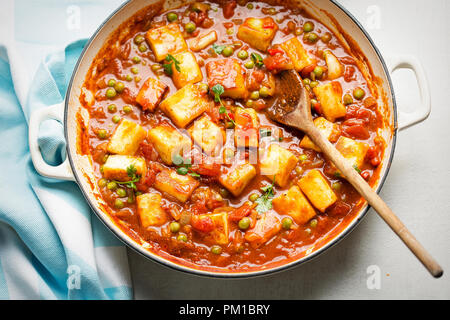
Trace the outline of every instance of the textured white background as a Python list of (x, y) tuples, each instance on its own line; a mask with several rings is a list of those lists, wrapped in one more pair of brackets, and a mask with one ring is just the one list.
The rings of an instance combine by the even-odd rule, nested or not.
[[(202, 278), (170, 270), (129, 251), (130, 261), (136, 298), (179, 299), (398, 299), (450, 299), (450, 182), (450, 169), (448, 163), (450, 156), (449, 130), (450, 114), (449, 94), (450, 90), (449, 74), (450, 70), (450, 0), (413, 1), (409, 0), (339, 0), (365, 26), (384, 56), (399, 54), (413, 54), (421, 60), (427, 72), (431, 89), (433, 112), (428, 120), (399, 134), (394, 161), (381, 195), (422, 243), (436, 258), (448, 273), (438, 280), (432, 278), (420, 264), (372, 210), (355, 230), (339, 244), (311, 262), (293, 269), (274, 275), (261, 278), (242, 280), (222, 280)], [(403, 110), (412, 110), (418, 104), (418, 94), (412, 73), (400, 71), (394, 77), (398, 106)], [(367, 289), (367, 267), (377, 265), (381, 271), (381, 289)], [(373, 15), (378, 9), (380, 14), (379, 30), (374, 23)]]

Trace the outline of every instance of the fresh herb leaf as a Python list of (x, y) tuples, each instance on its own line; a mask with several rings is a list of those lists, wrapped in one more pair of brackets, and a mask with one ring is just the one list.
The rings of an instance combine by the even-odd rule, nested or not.
[(229, 115), (226, 108), (223, 104), (220, 97), (224, 92), (225, 91), (223, 86), (221, 84), (217, 84), (211, 88), (211, 90), (214, 94), (214, 98), (215, 102), (220, 103), (219, 112), (221, 114), (226, 114), (227, 117), (229, 121), (233, 123), (234, 127), (236, 125), (234, 121)]
[(179, 72), (181, 71), (180, 66), (180, 62), (176, 59), (170, 54), (168, 54), (165, 59), (168, 63), (163, 64), (163, 67), (166, 74), (171, 75), (173, 74), (172, 66), (173, 64), (175, 65), (175, 69)]
[(222, 104), (219, 109), (219, 113), (222, 114), (226, 113), (227, 110), (226, 109)]
[(340, 172), (335, 172), (334, 175), (334, 177), (340, 179), (338, 178), (342, 178), (342, 176)]
[(192, 162), (190, 158), (185, 158), (179, 155), (175, 155), (172, 160), (174, 165), (178, 166), (177, 173), (181, 175), (185, 175), (187, 174), (191, 176), (197, 178), (202, 177), (198, 174), (192, 171), (191, 166), (192, 168)]
[(134, 164), (129, 164), (131, 165), (127, 167), (126, 172), (127, 170), (127, 174), (130, 178), (134, 179), (136, 176), (137, 169), (135, 168)]
[(272, 209), (272, 199), (274, 195), (274, 190), (275, 176), (272, 184), (262, 188), (260, 189), (265, 193), (256, 199), (255, 203), (257, 203), (257, 205), (255, 209), (258, 213), (262, 214), (271, 209)]
[(221, 45), (213, 44), (212, 47), (215, 53), (216, 52), (217, 54), (221, 54), (226, 46), (227, 45)]
[(357, 165), (353, 165), (353, 168), (359, 173), (361, 173), (361, 171), (358, 167)]
[(252, 53), (251, 55), (251, 59), (257, 67), (261, 67), (264, 66), (263, 60), (262, 56), (257, 53)]
[(200, 178), (201, 176), (198, 174), (194, 172), (190, 172), (189, 175), (196, 178)]
[(135, 184), (136, 182), (140, 181), (140, 176), (136, 174), (138, 172), (137, 171), (136, 167), (132, 164), (126, 168), (127, 174), (129, 176), (131, 180), (127, 181), (120, 181), (112, 180), (115, 182), (120, 185), (130, 188), (134, 190), (137, 190), (137, 188)]

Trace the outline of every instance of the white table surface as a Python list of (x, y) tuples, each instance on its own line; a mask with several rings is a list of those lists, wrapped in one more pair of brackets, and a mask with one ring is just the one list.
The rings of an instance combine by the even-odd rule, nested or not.
[[(348, 237), (316, 259), (304, 265), (275, 275), (245, 280), (220, 280), (197, 277), (171, 270), (148, 260), (129, 250), (130, 264), (136, 299), (346, 299), (350, 298), (363, 299), (450, 299), (450, 235), (450, 170), (447, 163), (450, 158), (449, 128), (450, 112), (449, 98), (450, 88), (449, 72), (450, 68), (450, 0), (422, 0), (338, 0), (364, 24), (384, 56), (399, 54), (412, 54), (419, 58), (427, 71), (431, 89), (433, 110), (430, 118), (423, 123), (401, 132), (398, 136), (395, 158), (381, 195), (422, 243), (436, 258), (447, 272), (440, 280), (433, 279), (374, 212), (370, 211), (364, 220)], [(111, 0), (109, 8), (103, 17), (92, 16), (89, 11), (81, 10), (82, 17), (80, 26), (66, 25), (65, 19), (52, 21), (52, 28), (68, 28), (69, 32), (54, 34), (50, 40), (45, 34), (33, 34), (33, 41), (22, 39), (19, 31), (15, 31), (17, 46), (32, 74), (43, 57), (49, 53), (78, 38), (90, 35), (120, 0)], [(412, 110), (417, 104), (418, 95), (413, 76), (406, 72), (399, 72), (394, 78), (398, 104), (402, 110)], [(21, 8), (25, 10), (28, 5), (50, 5), (50, 0), (6, 0), (2, 8), (5, 17), (0, 22), (0, 28), (12, 28), (8, 24), (15, 4), (15, 18), (20, 24)], [(82, 0), (67, 0), (54, 5), (54, 11), (60, 15), (72, 16), (77, 13), (77, 4), (84, 5)], [(366, 272), (374, 267), (380, 273), (380, 288), (369, 289), (367, 282), (371, 275)], [(74, 4), (75, 10), (66, 6)]]
[[(421, 242), (436, 258), (447, 272), (440, 280), (433, 279), (409, 251), (372, 210), (355, 230), (336, 246), (309, 263), (281, 273), (260, 278), (241, 280), (226, 280), (202, 278), (171, 270), (148, 260), (129, 250), (129, 255), (136, 299), (366, 299), (450, 299), (450, 184), (450, 170), (447, 163), (450, 158), (449, 126), (450, 114), (449, 94), (450, 86), (449, 74), (450, 70), (450, 0), (419, 1), (403, 0), (339, 0), (342, 4), (364, 24), (384, 56), (399, 54), (412, 54), (420, 59), (427, 72), (431, 89), (433, 110), (431, 116), (423, 123), (399, 133), (395, 156), (390, 173), (382, 190), (381, 195)], [(394, 78), (399, 109), (413, 110), (419, 97), (412, 74), (400, 71)], [(367, 285), (368, 278), (373, 274), (371, 266), (380, 271), (380, 284), (379, 289)]]

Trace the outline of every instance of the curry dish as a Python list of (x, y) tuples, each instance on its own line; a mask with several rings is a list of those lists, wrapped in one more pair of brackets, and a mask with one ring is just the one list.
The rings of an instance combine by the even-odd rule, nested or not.
[(80, 100), (90, 116), (83, 147), (92, 157), (99, 192), (112, 219), (129, 235), (149, 250), (177, 263), (201, 269), (228, 272), (250, 271), (286, 263), (308, 254), (325, 242), (335, 230), (355, 217), (365, 201), (303, 132), (284, 127), (268, 119), (264, 112), (279, 92), (275, 86), (277, 73), (293, 68), (300, 74), (310, 95), (314, 123), (371, 186), (377, 182), (385, 144), (377, 133), (383, 124), (376, 100), (354, 58), (325, 26), (301, 10), (255, 2), (221, 2), (195, 2), (167, 12), (155, 12), (155, 7), (137, 14), (131, 22), (120, 27), (111, 37), (93, 63), (84, 84)]

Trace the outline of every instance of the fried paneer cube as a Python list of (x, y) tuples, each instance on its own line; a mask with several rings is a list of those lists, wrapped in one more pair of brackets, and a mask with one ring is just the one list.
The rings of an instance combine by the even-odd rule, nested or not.
[(207, 116), (204, 116), (194, 122), (194, 124), (187, 130), (193, 139), (202, 149), (205, 153), (209, 155), (213, 155), (218, 154), (221, 148), (224, 144), (226, 139), (226, 135), (223, 129), (210, 120)]
[(329, 207), (337, 201), (337, 197), (331, 188), (329, 183), (319, 170), (315, 169), (307, 173), (298, 183), (302, 192), (303, 192), (312, 204), (318, 210), (323, 213)]
[(185, 203), (190, 197), (195, 189), (199, 186), (199, 182), (195, 179), (189, 175), (179, 175), (174, 170), (165, 169), (157, 174), (153, 187), (158, 190), (174, 198), (183, 203)]
[(218, 84), (222, 85), (224, 89), (223, 97), (229, 97), (235, 99), (243, 99), (247, 97), (248, 93), (246, 88), (245, 73), (241, 65), (237, 60), (230, 58), (226, 58), (208, 62), (206, 65), (206, 69), (209, 87), (211, 88)]
[[(314, 124), (329, 141), (334, 142), (336, 141), (339, 134), (339, 130), (338, 125), (329, 121), (322, 117), (319, 117), (314, 120)], [(306, 134), (301, 141), (299, 146), (303, 148), (310, 149), (315, 150), (313, 151), (321, 152), (320, 148), (315, 145)]]
[(256, 170), (254, 166), (250, 164), (246, 163), (247, 164), (241, 164), (236, 166), (229, 169), (227, 173), (222, 174), (219, 178), (220, 183), (227, 189), (235, 196), (239, 196), (245, 188), (256, 175)]
[(148, 140), (151, 142), (165, 164), (169, 165), (173, 165), (173, 157), (181, 154), (185, 151), (190, 150), (191, 144), (191, 140), (187, 137), (183, 136), (178, 130), (170, 126), (166, 125), (161, 125), (156, 127), (149, 130), (148, 135)]
[(259, 18), (250, 17), (245, 20), (244, 23), (239, 26), (237, 34), (237, 37), (248, 44), (252, 47), (258, 50), (265, 52), (271, 44), (272, 41), (275, 36), (278, 27), (274, 20), (271, 17)]
[(251, 243), (252, 247), (258, 247), (262, 245), (268, 241), (274, 236), (281, 230), (281, 224), (280, 220), (276, 214), (272, 211), (267, 211), (260, 216), (260, 219), (257, 220), (255, 225), (253, 228), (246, 232), (245, 237), (246, 240)]
[(360, 168), (363, 166), (367, 152), (369, 148), (369, 145), (365, 143), (356, 141), (346, 137), (341, 136), (336, 145), (336, 149), (340, 151), (343, 156), (351, 163), (353, 167)]
[(259, 126), (260, 128), (258, 113), (252, 108), (236, 108), (234, 115), (236, 126), (235, 125), (234, 135), (235, 143), (236, 147), (250, 147), (257, 148), (259, 145)]
[(137, 210), (140, 220), (142, 227), (146, 228), (152, 226), (160, 226), (164, 224), (168, 221), (168, 216), (164, 209), (161, 207), (162, 199), (161, 195), (156, 193), (148, 193), (136, 196)]
[(330, 80), (334, 80), (342, 76), (343, 75), (345, 70), (344, 67), (336, 57), (331, 51), (328, 50), (324, 52), (324, 55), (328, 70), (327, 75), (328, 79)]
[(218, 213), (199, 215), (197, 219), (203, 219), (209, 217), (212, 221), (214, 225), (214, 229), (211, 231), (205, 234), (203, 239), (208, 243), (222, 245), (228, 244), (229, 240), (229, 229), (228, 212), (220, 212)]
[(160, 62), (166, 58), (168, 54), (173, 54), (188, 50), (185, 40), (177, 23), (172, 23), (165, 26), (150, 29), (146, 34), (146, 39), (152, 50), (154, 54), (157, 61)]
[(278, 197), (273, 199), (273, 207), (276, 212), (282, 215), (287, 215), (291, 216), (298, 225), (302, 225), (306, 223), (316, 215), (316, 212), (309, 202), (303, 194), (298, 186), (292, 186), (289, 190)]
[(134, 122), (126, 119), (123, 119), (117, 127), (114, 132), (107, 146), (107, 150), (109, 153), (123, 155), (134, 155), (138, 149), (141, 142), (145, 139), (147, 135), (147, 131), (142, 127)]
[(203, 76), (194, 54), (188, 51), (187, 51), (176, 54), (174, 54), (174, 58), (179, 62), (178, 66), (180, 71), (177, 70), (175, 63), (172, 63), (172, 79), (176, 87), (179, 89), (183, 87), (188, 84), (196, 83), (202, 81)]
[(192, 51), (197, 52), (202, 50), (217, 41), (217, 31), (213, 30), (209, 32), (208, 33), (199, 35), (195, 38), (191, 38), (188, 42), (189, 47)]
[(161, 101), (164, 95), (168, 89), (168, 86), (163, 83), (162, 82), (152, 78), (148, 78), (143, 85), (140, 90), (136, 98), (136, 102), (140, 104), (143, 110), (147, 110), (154, 111), (155, 109)]
[(316, 62), (307, 52), (300, 41), (297, 37), (294, 37), (280, 44), (280, 47), (285, 51), (287, 55), (291, 60), (293, 64), (296, 71), (300, 72), (306, 67), (315, 63)]
[(334, 123), (338, 118), (345, 117), (346, 113), (346, 109), (342, 102), (342, 88), (339, 82), (334, 81), (325, 85), (317, 86), (313, 90), (318, 99), (321, 104), (322, 110), (324, 115), (326, 119)]
[(261, 175), (265, 175), (271, 180), (275, 179), (275, 183), (282, 188), (286, 187), (289, 183), (289, 176), (291, 172), (295, 167), (298, 161), (298, 159), (293, 153), (286, 149), (276, 144), (271, 144), (268, 149), (264, 157), (260, 161), (260, 171)]
[(184, 128), (192, 121), (210, 108), (210, 103), (205, 91), (201, 90), (197, 84), (188, 84), (166, 99), (160, 104), (160, 109), (171, 119), (174, 124), (180, 128)]
[(107, 179), (115, 180), (120, 181), (129, 181), (130, 177), (128, 173), (128, 168), (133, 168), (136, 170), (136, 174), (141, 176), (145, 176), (147, 169), (146, 161), (143, 158), (125, 155), (109, 155), (103, 167), (103, 177)]

